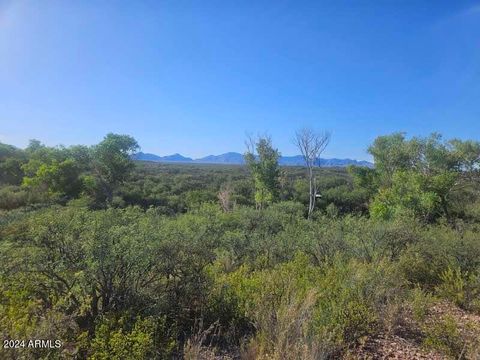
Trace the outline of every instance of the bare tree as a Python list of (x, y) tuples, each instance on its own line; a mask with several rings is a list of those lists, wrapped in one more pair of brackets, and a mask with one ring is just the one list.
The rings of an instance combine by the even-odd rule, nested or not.
[(225, 212), (229, 212), (233, 209), (235, 205), (235, 201), (232, 199), (233, 191), (233, 190), (230, 184), (229, 184), (222, 186), (222, 187), (218, 193), (217, 196), (223, 211)]
[(330, 140), (330, 133), (326, 132), (316, 132), (309, 128), (304, 128), (296, 132), (294, 142), (297, 147), (300, 151), (302, 155), (308, 170), (309, 192), (309, 199), (308, 218), (310, 218), (314, 210), (317, 196), (317, 187), (313, 169), (317, 164), (319, 166), (320, 156), (328, 145)]

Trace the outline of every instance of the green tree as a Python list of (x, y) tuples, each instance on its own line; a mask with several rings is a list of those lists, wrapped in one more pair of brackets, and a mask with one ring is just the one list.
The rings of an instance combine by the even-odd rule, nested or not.
[(263, 209), (262, 208), (278, 199), (280, 186), (279, 182), (280, 172), (278, 161), (280, 154), (278, 150), (273, 148), (271, 140), (269, 137), (264, 137), (256, 140), (250, 139), (247, 151), (244, 156), (245, 160), (253, 175), (255, 186), (255, 200), (257, 208)]
[(29, 160), (22, 166), (25, 176), (23, 179), (23, 185), (32, 192), (39, 192), (47, 194), (50, 197), (61, 197), (73, 198), (79, 195), (82, 190), (82, 182), (81, 177), (82, 169), (76, 159), (72, 155), (70, 148), (60, 147), (48, 147), (42, 144), (37, 140), (31, 140), (29, 145), (26, 150)]
[(381, 179), (382, 183), (389, 186), (394, 173), (399, 170), (408, 170), (413, 166), (418, 158), (418, 147), (416, 141), (409, 142), (405, 140), (405, 133), (395, 133), (393, 134), (384, 136), (380, 136), (375, 139), (373, 144), (368, 148), (368, 152), (374, 157), (375, 167)]
[(480, 181), (480, 142), (476, 141), (470, 140), (463, 141), (458, 139), (454, 139), (449, 141), (449, 143), (452, 149), (453, 155), (457, 160), (457, 164), (458, 170), (462, 172), (462, 178), (467, 181), (472, 181), (478, 184)]
[(44, 190), (45, 191), (52, 195), (66, 196), (72, 198), (78, 196), (82, 188), (82, 182), (79, 176), (81, 171), (73, 159), (67, 159), (61, 162), (54, 160), (49, 164), (41, 164), (33, 177), (25, 177), (23, 183), (27, 187)]
[(372, 196), (378, 191), (379, 185), (378, 173), (375, 169), (371, 169), (371, 168), (352, 165), (347, 167), (347, 171), (352, 177), (354, 186), (365, 190)]
[(357, 171), (355, 175), (357, 181), (364, 187), (370, 177), (372, 183), (378, 182), (379, 192), (372, 203), (371, 209), (374, 216), (389, 217), (399, 212), (409, 211), (426, 220), (433, 220), (442, 214), (449, 222), (453, 221), (451, 211), (454, 196), (463, 191), (474, 181), (478, 181), (480, 161), (480, 143), (472, 141), (466, 141), (456, 140), (444, 141), (440, 134), (434, 133), (426, 138), (415, 137), (409, 140), (405, 139), (404, 134), (396, 133), (391, 135), (378, 137), (369, 149), (375, 160), (375, 172), (368, 176)]
[(22, 183), (23, 173), (22, 166), (26, 161), (26, 155), (24, 151), (13, 146), (1, 143), (0, 144), (0, 184), (5, 184), (18, 185)]
[(440, 199), (439, 195), (429, 188), (428, 179), (420, 174), (412, 171), (396, 171), (393, 176), (391, 181), (392, 183), (390, 187), (380, 189), (379, 193), (375, 197), (370, 206), (370, 212), (373, 217), (387, 219), (402, 215), (412, 215), (426, 221), (432, 221), (440, 212)]
[(121, 135), (109, 133), (105, 137), (99, 144), (94, 147), (92, 156), (93, 158), (93, 169), (97, 187), (99, 187), (107, 202), (111, 203), (113, 196), (113, 192), (117, 186), (127, 179), (134, 167), (131, 157), (139, 148), (137, 141), (133, 137), (126, 135)]

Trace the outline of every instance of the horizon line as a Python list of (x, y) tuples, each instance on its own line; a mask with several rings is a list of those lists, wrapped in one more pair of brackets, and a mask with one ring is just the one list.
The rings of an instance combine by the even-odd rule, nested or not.
[[(201, 160), (207, 157), (212, 156), (219, 156), (227, 154), (238, 154), (243, 156), (244, 154), (239, 152), (233, 151), (228, 151), (223, 153), (217, 154), (211, 154), (200, 157), (193, 157), (185, 155), (179, 152), (164, 155), (160, 155), (152, 152), (146, 152), (141, 150), (133, 154), (134, 155), (141, 153), (144, 154), (152, 155), (160, 157), (166, 157), (175, 155), (179, 155), (187, 159), (196, 160)], [(360, 162), (367, 162), (373, 164), (374, 162), (370, 160), (367, 160), (350, 157), (337, 157), (333, 156), (331, 157), (319, 157), (319, 159), (328, 160), (336, 159), (339, 160), (352, 160)], [(290, 155), (285, 155), (280, 152), (280, 157), (304, 157), (300, 154)]]

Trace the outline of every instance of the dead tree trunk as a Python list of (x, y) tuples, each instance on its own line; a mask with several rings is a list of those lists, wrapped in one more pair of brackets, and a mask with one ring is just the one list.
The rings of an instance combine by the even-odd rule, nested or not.
[(314, 171), (315, 164), (319, 159), (329, 142), (330, 138), (330, 134), (326, 132), (320, 133), (316, 133), (310, 129), (303, 129), (297, 132), (294, 141), (295, 144), (302, 154), (307, 169), (309, 185), (309, 197), (308, 218), (310, 219), (315, 208), (317, 193), (317, 186)]

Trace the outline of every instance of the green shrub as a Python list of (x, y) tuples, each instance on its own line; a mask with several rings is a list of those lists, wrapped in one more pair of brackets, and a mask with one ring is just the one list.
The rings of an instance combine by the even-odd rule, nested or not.
[[(154, 341), (155, 322), (151, 319), (138, 319), (133, 322), (133, 326), (129, 327), (132, 321), (128, 321), (124, 318), (114, 319), (106, 317), (99, 322), (95, 329), (95, 335), (91, 342), (88, 351), (89, 355), (88, 358), (92, 360), (140, 360), (153, 357), (155, 352)], [(162, 352), (166, 352), (170, 349), (158, 349)]]
[(450, 316), (445, 317), (436, 321), (424, 327), (424, 331), (426, 336), (423, 341), (423, 345), (428, 348), (440, 351), (453, 358), (458, 358), (464, 351), (465, 343), (454, 318)]
[(236, 299), (239, 314), (244, 314), (252, 323), (256, 330), (256, 335), (250, 344), (250, 348), (255, 347), (256, 357), (261, 358), (268, 355), (271, 359), (281, 358), (282, 354), (292, 359), (301, 357), (310, 358), (312, 354), (318, 352), (320, 344), (326, 345), (325, 340), (318, 337), (313, 330), (313, 321), (317, 298), (315, 285), (319, 279), (319, 272), (310, 264), (305, 256), (299, 255), (293, 261), (279, 265), (272, 269), (259, 271), (251, 271), (248, 267), (243, 266), (233, 273), (216, 276), (217, 282), (228, 290), (229, 297)]
[[(353, 260), (346, 262), (338, 258), (333, 260), (330, 265), (315, 267), (304, 254), (297, 254), (294, 260), (286, 263), (280, 264), (271, 269), (257, 270), (244, 266), (233, 272), (226, 274), (217, 268), (215, 276), (218, 288), (225, 289), (228, 302), (236, 304), (239, 314), (244, 314), (256, 327), (255, 345), (258, 351), (268, 353), (285, 353), (287, 344), (303, 344), (302, 349), (330, 355), (359, 341), (363, 337), (373, 333), (382, 325), (382, 318), (389, 305), (403, 296), (403, 284), (394, 267), (385, 262), (377, 263), (366, 263)], [(300, 350), (296, 348), (295, 353), (299, 356)]]
[(468, 310), (480, 312), (480, 276), (477, 272), (472, 274), (466, 273), (462, 273), (459, 267), (453, 268), (450, 267), (442, 273), (441, 278), (442, 282), (436, 289), (438, 295), (451, 301), (460, 307)]
[(0, 188), (0, 209), (11, 210), (26, 206), (32, 203), (46, 202), (46, 198), (43, 194), (36, 192), (32, 192), (27, 190), (22, 187), (18, 186), (8, 186)]
[(427, 228), (421, 235), (419, 240), (415, 243), (410, 245), (402, 254), (399, 260), (402, 271), (406, 279), (413, 285), (417, 284), (431, 291), (443, 282), (442, 276), (449, 267), (455, 268), (458, 267), (462, 273), (469, 272), (467, 273), (475, 272), (480, 265), (480, 245), (477, 234), (468, 230), (461, 233), (454, 230), (446, 226), (437, 226)]
[(373, 333), (381, 328), (383, 319), (391, 304), (402, 299), (403, 295), (403, 283), (395, 268), (388, 262), (368, 263), (351, 260), (347, 262), (337, 259), (332, 265), (325, 268), (324, 273), (317, 285), (319, 300), (316, 308), (315, 321), (316, 332), (324, 336), (331, 335), (338, 347), (345, 347), (356, 343), (363, 337)]
[(429, 310), (433, 304), (433, 296), (419, 287), (415, 287), (410, 293), (407, 301), (410, 308), (412, 312), (413, 319), (421, 324), (425, 319)]

